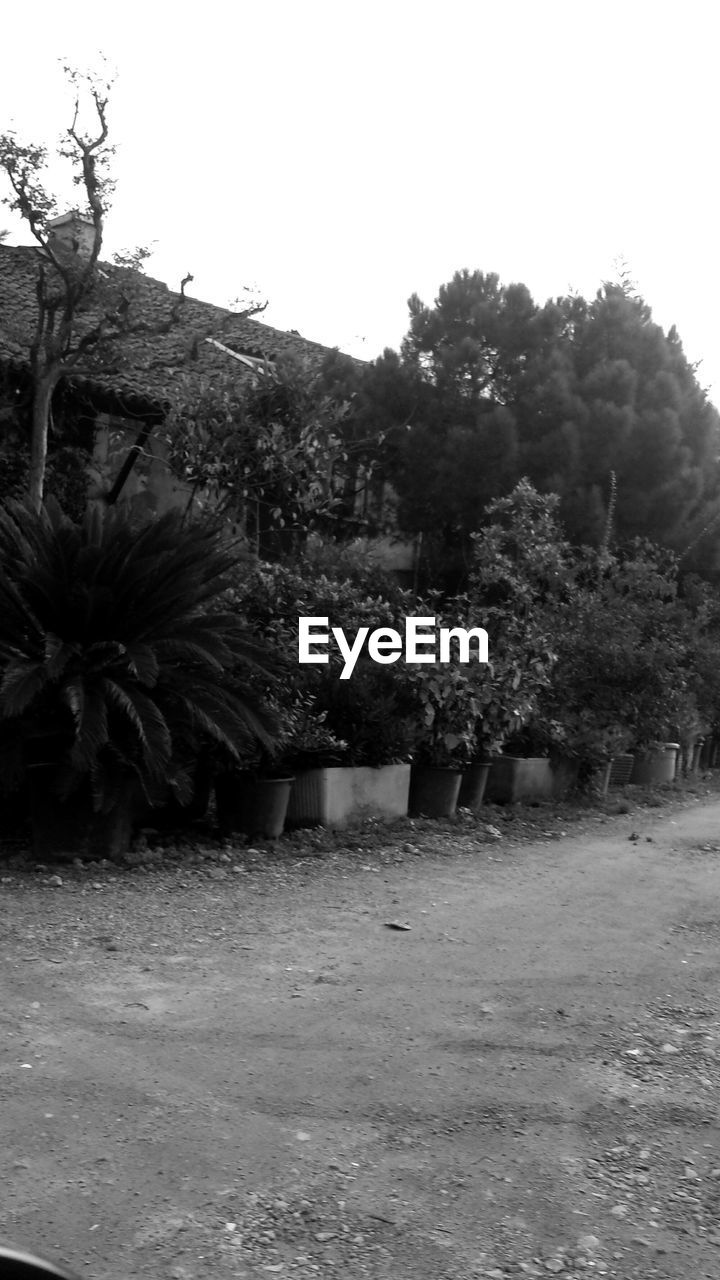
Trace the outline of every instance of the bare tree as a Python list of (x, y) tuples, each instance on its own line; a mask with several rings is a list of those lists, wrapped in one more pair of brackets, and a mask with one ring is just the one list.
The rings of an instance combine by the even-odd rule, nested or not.
[[(74, 210), (80, 232), (74, 240), (56, 235), (57, 203), (43, 178), (49, 155), (46, 147), (21, 142), (13, 130), (0, 135), (0, 165), (12, 190), (3, 202), (26, 222), (38, 246), (38, 266), (35, 288), (36, 309), (28, 351), (31, 387), (31, 420), (29, 498), (36, 511), (42, 506), (54, 391), (62, 379), (112, 368), (114, 349), (124, 337), (143, 334), (149, 338), (167, 333), (181, 320), (186, 286), (194, 279), (189, 272), (182, 281), (178, 295), (170, 295), (166, 316), (149, 320), (143, 316), (143, 295), (138, 278), (150, 251), (144, 247), (113, 255), (113, 271), (100, 264), (106, 215), (115, 185), (108, 170), (115, 150), (109, 143), (108, 108), (113, 80), (64, 67), (73, 96), (72, 120), (58, 147), (58, 155), (72, 165), (74, 182), (82, 191), (84, 208)], [(122, 470), (106, 496), (109, 503), (115, 502), (152, 428), (144, 427)], [(256, 315), (268, 304), (259, 302), (248, 305), (234, 318)], [(196, 334), (195, 345), (206, 335)]]

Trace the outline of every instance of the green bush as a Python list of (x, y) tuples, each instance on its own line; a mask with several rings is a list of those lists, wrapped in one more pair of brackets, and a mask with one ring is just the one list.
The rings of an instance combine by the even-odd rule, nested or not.
[(593, 767), (631, 745), (641, 748), (674, 732), (672, 727), (687, 719), (689, 701), (700, 686), (693, 669), (693, 644), (698, 630), (678, 593), (679, 567), (673, 554), (640, 540), (617, 552), (572, 549), (557, 518), (557, 497), (537, 493), (525, 480), (508, 497), (491, 504), (487, 511), (493, 522), (473, 539), (474, 558), (469, 597), (478, 619), (490, 633), (491, 678), (481, 675), (477, 696), (482, 708), (478, 731), (480, 746), (501, 742), (512, 753), (545, 755), (560, 751)]
[(540, 698), (541, 718), (560, 723), (564, 750), (595, 766), (630, 745), (641, 748), (659, 740), (666, 740), (684, 715), (691, 684), (693, 622), (678, 594), (678, 565), (671, 553), (638, 541), (619, 554), (599, 556), (589, 552), (578, 558), (576, 587), (568, 600), (559, 603), (553, 617), (557, 660), (551, 685)]
[(268, 660), (233, 613), (219, 604), (238, 555), (211, 524), (185, 526), (175, 513), (142, 524), (130, 523), (121, 511), (95, 512), (76, 524), (51, 500), (39, 515), (22, 503), (11, 503), (0, 514), (0, 719), (22, 762), (55, 764), (57, 793), (67, 796), (89, 781), (96, 810), (111, 808), (122, 780), (135, 776), (150, 803), (160, 803), (169, 792), (182, 800), (190, 794), (193, 761), (209, 743), (236, 761), (257, 739), (271, 747), (276, 725), (251, 686), (250, 673), (266, 670)]
[[(298, 620), (301, 616), (328, 617), (330, 626), (341, 627), (349, 638), (362, 626), (403, 629), (406, 613), (411, 612), (410, 597), (379, 572), (375, 591), (374, 570), (349, 556), (337, 558), (334, 568), (352, 575), (338, 580), (318, 571), (316, 561), (301, 559), (290, 565), (262, 564), (227, 595), (229, 601), (260, 635), (277, 662), (278, 672), (263, 689), (277, 707), (286, 731), (279, 752), (289, 765), (299, 767), (313, 759), (318, 764), (357, 764), (376, 766), (408, 759), (412, 748), (411, 710), (406, 691), (395, 675), (395, 668), (379, 667), (362, 656), (349, 680), (340, 680), (343, 661), (334, 644), (329, 645), (327, 665), (298, 664)], [(327, 738), (317, 742), (320, 725)]]
[(476, 728), (478, 756), (495, 754), (536, 715), (541, 695), (551, 684), (556, 663), (557, 613), (574, 594), (574, 555), (557, 519), (558, 498), (537, 492), (527, 480), (522, 480), (507, 498), (499, 499), (487, 506), (488, 525), (472, 538), (472, 564), (465, 611), (488, 631), (490, 667), (475, 669), (475, 697), (479, 708)]
[[(296, 758), (302, 758), (303, 733), (310, 748), (313, 728), (329, 734), (327, 762), (380, 764), (410, 758), (448, 764), (486, 757), (504, 748), (519, 752), (572, 755), (590, 769), (622, 750), (681, 735), (704, 717), (720, 718), (720, 693), (713, 659), (720, 636), (720, 604), (708, 587), (686, 601), (680, 596), (680, 569), (672, 554), (640, 541), (617, 552), (573, 549), (557, 519), (557, 499), (522, 481), (509, 496), (489, 505), (487, 526), (473, 538), (473, 558), (468, 593), (447, 600), (437, 592), (417, 601), (351, 549), (313, 547), (310, 556), (289, 566), (261, 566), (233, 595), (235, 605), (260, 632), (283, 668), (267, 693), (287, 721), (287, 734)], [(327, 617), (351, 638), (360, 626), (403, 628), (406, 616), (435, 616), (438, 626), (485, 627), (489, 640), (489, 663), (406, 666), (403, 660), (381, 668), (362, 656), (350, 680), (340, 681), (342, 659), (331, 643), (326, 666), (300, 666), (297, 660), (298, 618), (303, 615)]]

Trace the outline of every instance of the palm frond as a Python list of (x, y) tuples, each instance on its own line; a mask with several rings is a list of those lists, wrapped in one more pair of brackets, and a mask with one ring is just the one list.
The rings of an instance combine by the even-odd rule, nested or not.
[(43, 650), (43, 629), (38, 619), (16, 584), (6, 578), (0, 578), (0, 645), (10, 645), (16, 650), (22, 647), (26, 650), (30, 648)]
[(216, 682), (198, 675), (190, 686), (180, 678), (166, 681), (163, 691), (167, 719), (179, 727), (190, 728), (191, 732), (201, 728), (213, 739), (229, 747), (234, 755), (253, 740), (259, 741), (268, 747), (272, 746), (278, 727), (275, 719), (255, 692), (243, 686), (223, 687)]
[(166, 720), (156, 702), (142, 691), (131, 686), (122, 686), (116, 681), (104, 676), (100, 682), (111, 707), (121, 714), (134, 733), (141, 750), (144, 767), (152, 774), (161, 771), (168, 765), (172, 752), (172, 736)]
[(70, 754), (70, 762), (80, 772), (92, 770), (102, 749), (108, 744), (109, 738), (107, 702), (101, 690), (96, 687), (86, 691), (82, 701), (80, 715), (76, 718), (75, 739)]
[(44, 648), (44, 663), (46, 678), (50, 681), (60, 680), (70, 660), (78, 655), (78, 644), (70, 643), (49, 632), (45, 637)]
[(277, 727), (248, 681), (276, 672), (267, 650), (220, 601), (240, 552), (211, 525), (185, 527), (178, 512), (137, 523), (120, 510), (90, 515), (83, 524), (74, 524), (52, 501), (38, 514), (25, 503), (9, 503), (0, 513), (0, 717), (34, 717), (73, 731), (65, 762), (69, 775), (83, 775), (98, 785), (104, 770), (137, 773), (147, 791), (159, 788), (172, 775), (178, 760), (209, 739), (236, 756), (253, 739), (271, 745)]
[(86, 697), (86, 692), (83, 678), (76, 675), (75, 678), (67, 680), (58, 690), (59, 699), (67, 708), (70, 712), (74, 723), (76, 735), (84, 713)]
[(130, 642), (125, 647), (125, 656), (129, 673), (142, 685), (150, 688), (156, 683), (160, 669), (158, 655), (155, 649), (151, 645)]
[(27, 711), (41, 692), (46, 688), (48, 682), (44, 663), (30, 660), (17, 660), (6, 665), (0, 680), (0, 716), (10, 718), (20, 716)]
[(156, 643), (155, 648), (159, 662), (165, 667), (169, 665), (181, 666), (188, 669), (198, 667), (213, 671), (218, 675), (222, 675), (233, 665), (233, 652), (220, 636), (209, 635), (204, 639), (175, 637), (165, 639)]

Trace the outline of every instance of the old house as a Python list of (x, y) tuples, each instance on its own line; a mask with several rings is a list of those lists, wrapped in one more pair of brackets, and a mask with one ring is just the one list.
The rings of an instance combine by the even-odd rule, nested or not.
[[(56, 427), (72, 425), (77, 437), (92, 448), (95, 475), (102, 475), (118, 492), (106, 491), (103, 496), (113, 502), (121, 490), (125, 500), (144, 502), (155, 510), (182, 499), (183, 484), (164, 464), (161, 425), (180, 392), (186, 397), (190, 386), (231, 375), (238, 379), (272, 369), (279, 358), (292, 355), (311, 367), (318, 367), (329, 350), (294, 333), (285, 333), (252, 318), (169, 289), (167, 285), (131, 268), (101, 263), (96, 295), (78, 318), (77, 329), (82, 333), (97, 322), (104, 310), (113, 309), (112, 336), (97, 345), (61, 383), (52, 404)], [(0, 246), (0, 361), (4, 390), (1, 429), (6, 436), (21, 428), (22, 408), (27, 398), (28, 356), (37, 316), (36, 282), (42, 251), (37, 247)], [(82, 255), (87, 249), (93, 225), (75, 215), (66, 215), (51, 224), (54, 244), (64, 251)], [(115, 317), (125, 312), (125, 326)]]
[[(175, 505), (187, 506), (192, 494), (188, 477), (169, 462), (166, 423), (174, 406), (197, 387), (273, 376), (278, 360), (293, 359), (311, 371), (318, 371), (330, 350), (295, 333), (278, 330), (256, 318), (192, 298), (187, 292), (188, 279), (177, 293), (134, 267), (100, 263), (96, 290), (77, 317), (76, 330), (82, 335), (108, 315), (107, 337), (93, 346), (59, 384), (53, 399), (50, 453), (63, 441), (86, 451), (87, 498), (110, 503), (120, 501), (157, 512)], [(11, 469), (23, 431), (28, 432), (29, 354), (37, 320), (37, 279), (44, 252), (36, 246), (11, 247), (0, 243), (0, 468)], [(93, 225), (75, 212), (56, 219), (50, 225), (54, 251), (80, 263), (92, 247)], [(356, 473), (348, 477), (356, 533), (368, 525), (370, 494)], [(387, 543), (385, 556), (393, 563), (399, 554)]]

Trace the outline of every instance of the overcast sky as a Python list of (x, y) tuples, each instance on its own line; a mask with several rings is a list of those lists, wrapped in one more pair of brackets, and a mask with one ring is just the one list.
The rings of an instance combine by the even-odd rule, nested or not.
[[(104, 242), (108, 251), (151, 242), (156, 250), (146, 269), (175, 288), (188, 270), (195, 276), (189, 293), (225, 306), (251, 285), (270, 301), (264, 320), (369, 359), (400, 343), (407, 328), (407, 299), (413, 291), (431, 303), (440, 285), (465, 266), (526, 283), (538, 302), (574, 289), (590, 297), (622, 259), (664, 329), (676, 323), (689, 359), (701, 362), (698, 377), (720, 403), (720, 218), (718, 214), (718, 32), (720, 17), (710, 1), (525, 0), (363, 0), (209, 0), (190, 6), (131, 1), (123, 6), (39, 1), (6, 15), (0, 97), (0, 130), (13, 125), (24, 138), (53, 143), (69, 119), (70, 100), (57, 60), (95, 66), (101, 50), (118, 72), (109, 116), (118, 186)], [(28, 240), (8, 212), (0, 210), (12, 244)]]

